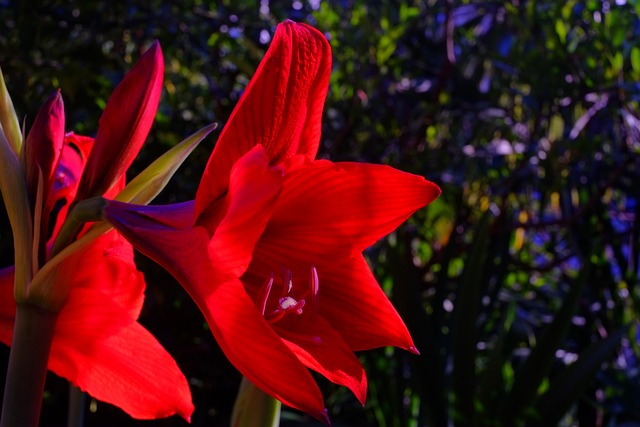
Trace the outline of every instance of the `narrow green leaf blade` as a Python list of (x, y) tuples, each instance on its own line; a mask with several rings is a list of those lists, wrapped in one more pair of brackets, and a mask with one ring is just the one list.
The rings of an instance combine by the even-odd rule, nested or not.
[(23, 170), (17, 155), (6, 138), (4, 133), (0, 132), (0, 188), (13, 232), (15, 253), (15, 284), (14, 293), (17, 300), (22, 300), (26, 295), (28, 286), (31, 281), (33, 265), (32, 252), (33, 231), (31, 210)]
[(153, 200), (167, 184), (176, 171), (189, 155), (205, 137), (217, 127), (216, 122), (201, 129), (178, 144), (157, 159), (130, 182), (126, 186), (117, 196), (115, 200), (137, 204), (147, 204)]
[(2, 72), (0, 68), (0, 126), (5, 135), (10, 146), (14, 153), (19, 157), (22, 143), (22, 134), (20, 128), (19, 121), (14, 108), (12, 101), (8, 92)]

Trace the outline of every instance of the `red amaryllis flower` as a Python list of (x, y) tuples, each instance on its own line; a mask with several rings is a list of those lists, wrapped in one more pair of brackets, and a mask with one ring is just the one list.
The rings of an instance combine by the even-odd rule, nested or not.
[[(20, 307), (27, 306), (57, 314), (48, 362), (48, 368), (99, 399), (117, 405), (135, 418), (157, 418), (177, 414), (188, 420), (194, 410), (188, 383), (173, 359), (152, 335), (137, 322), (143, 302), (145, 285), (143, 275), (135, 268), (132, 246), (114, 230), (94, 239), (80, 250), (63, 254), (51, 254), (61, 235), (70, 206), (95, 193), (111, 199), (124, 187), (125, 172), (146, 137), (157, 107), (162, 81), (162, 55), (156, 42), (116, 89), (106, 106), (96, 140), (71, 133), (64, 135), (64, 112), (60, 92), (55, 93), (40, 111), (23, 147), (29, 188), (25, 191), (30, 203), (29, 219), (18, 224), (32, 228), (21, 234), (28, 251), (33, 239), (33, 247), (44, 249), (36, 259), (16, 257), (16, 265), (0, 270), (0, 341), (12, 346), (17, 312), (19, 319)], [(17, 175), (22, 172), (0, 129), (1, 158), (8, 161)], [(64, 237), (72, 239), (58, 249), (62, 250), (77, 236), (81, 238), (90, 228), (90, 223)], [(4, 194), (9, 178), (4, 174), (0, 183)], [(5, 203), (12, 203), (11, 199), (5, 197)], [(17, 176), (16, 183), (25, 178)]]
[(391, 345), (417, 352), (406, 327), (375, 280), (361, 252), (438, 196), (440, 188), (422, 178), (384, 166), (314, 160), (318, 147), (322, 111), (330, 70), (330, 47), (322, 34), (309, 26), (288, 21), (278, 27), (273, 43), (222, 133), (202, 179), (195, 202), (165, 206), (136, 206), (110, 201), (103, 214), (135, 247), (165, 267), (187, 290), (203, 312), (216, 339), (231, 362), (253, 383), (283, 402), (327, 422), (322, 396), (307, 367), (320, 373), (332, 381), (349, 387), (362, 403), (366, 393), (366, 375), (353, 351)]
[[(132, 246), (114, 230), (91, 242), (88, 247), (65, 258), (57, 267), (56, 281), (65, 281), (60, 285), (68, 287), (68, 295), (57, 320), (49, 360), (49, 369), (101, 400), (114, 404), (136, 418), (156, 418), (179, 414), (187, 420), (193, 411), (188, 383), (173, 359), (151, 334), (137, 322), (144, 299), (145, 280), (135, 267)], [(55, 213), (57, 220), (51, 241), (53, 241), (71, 203), (76, 195), (77, 187), (94, 139), (71, 134), (65, 136), (48, 204), (62, 207)], [(14, 266), (0, 269), (0, 340), (9, 346), (12, 341), (16, 304), (13, 296)], [(117, 193), (124, 185), (124, 175), (110, 193)]]
[[(161, 345), (137, 320), (143, 303), (145, 283), (141, 273), (135, 269), (131, 246), (114, 231), (99, 238), (81, 254), (65, 261), (60, 265), (71, 288), (64, 306), (58, 317), (49, 357), (48, 368), (98, 399), (116, 405), (135, 418), (147, 419), (166, 417), (177, 413), (188, 420), (194, 410), (187, 382), (174, 360)], [(8, 345), (12, 343), (16, 306), (13, 296), (13, 266), (0, 270), (0, 341)]]

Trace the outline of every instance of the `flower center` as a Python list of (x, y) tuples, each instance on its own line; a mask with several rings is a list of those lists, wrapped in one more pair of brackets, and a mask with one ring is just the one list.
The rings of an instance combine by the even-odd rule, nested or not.
[(319, 282), (316, 268), (312, 266), (311, 269), (310, 278), (308, 287), (301, 293), (294, 287), (292, 274), (291, 271), (285, 271), (282, 280), (282, 293), (275, 303), (268, 304), (271, 295), (274, 282), (274, 277), (273, 272), (260, 290), (258, 297), (257, 306), (266, 320), (270, 323), (276, 322), (289, 314), (301, 316), (306, 305), (313, 321), (317, 315), (317, 299), (319, 287)]

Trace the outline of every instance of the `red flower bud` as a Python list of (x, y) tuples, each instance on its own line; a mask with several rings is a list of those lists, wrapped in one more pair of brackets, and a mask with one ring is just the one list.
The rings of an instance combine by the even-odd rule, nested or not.
[(32, 127), (26, 138), (23, 155), (26, 169), (27, 186), (32, 210), (35, 205), (38, 182), (39, 170), (41, 171), (43, 180), (43, 189), (42, 200), (46, 200), (54, 179), (54, 173), (56, 169), (63, 145), (65, 121), (63, 99), (58, 89), (47, 100), (38, 112)]
[(163, 57), (159, 43), (156, 41), (147, 51), (116, 88), (108, 101), (100, 120), (94, 147), (89, 157), (88, 162), (80, 183), (76, 200), (104, 194), (128, 168), (139, 151), (148, 134), (156, 114), (162, 87), (164, 71)]

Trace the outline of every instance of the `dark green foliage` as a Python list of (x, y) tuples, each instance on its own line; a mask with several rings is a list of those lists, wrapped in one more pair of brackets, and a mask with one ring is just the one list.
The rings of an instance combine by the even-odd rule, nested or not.
[[(62, 88), (69, 130), (94, 135), (99, 115), (113, 87), (153, 38), (161, 41), (166, 61), (165, 89), (156, 125), (131, 176), (172, 145), (211, 121), (225, 122), (263, 54), (276, 23), (287, 18), (311, 23), (330, 37), (335, 61), (327, 102), (320, 155), (331, 159), (385, 163), (427, 177), (443, 187), (441, 198), (367, 253), (376, 273), (413, 335), (420, 357), (390, 348), (361, 354), (370, 378), (369, 402), (363, 410), (346, 391), (321, 382), (334, 425), (373, 426), (612, 426), (625, 421), (639, 422), (638, 278), (640, 222), (639, 158), (640, 146), (640, 22), (636, 2), (521, 0), (517, 2), (428, 0), (366, 2), (361, 0), (315, 2), (199, 1), (167, 2), (43, 1), (0, 1), (0, 63), (18, 111), (29, 127), (38, 107), (55, 88)], [(192, 425), (226, 425), (239, 379), (217, 347), (196, 308), (167, 274), (146, 260), (139, 259), (150, 287), (142, 320), (176, 358), (191, 382), (196, 408)], [(198, 148), (158, 202), (181, 201), (192, 197), (216, 136)], [(51, 376), (42, 419), (60, 426), (65, 416), (66, 384)], [(96, 412), (87, 414), (87, 425), (185, 425), (177, 419), (135, 424), (117, 409), (98, 403)], [(12, 244), (6, 218), (0, 217), (0, 262), (10, 263)], [(303, 425), (309, 419), (287, 410), (282, 425)]]

